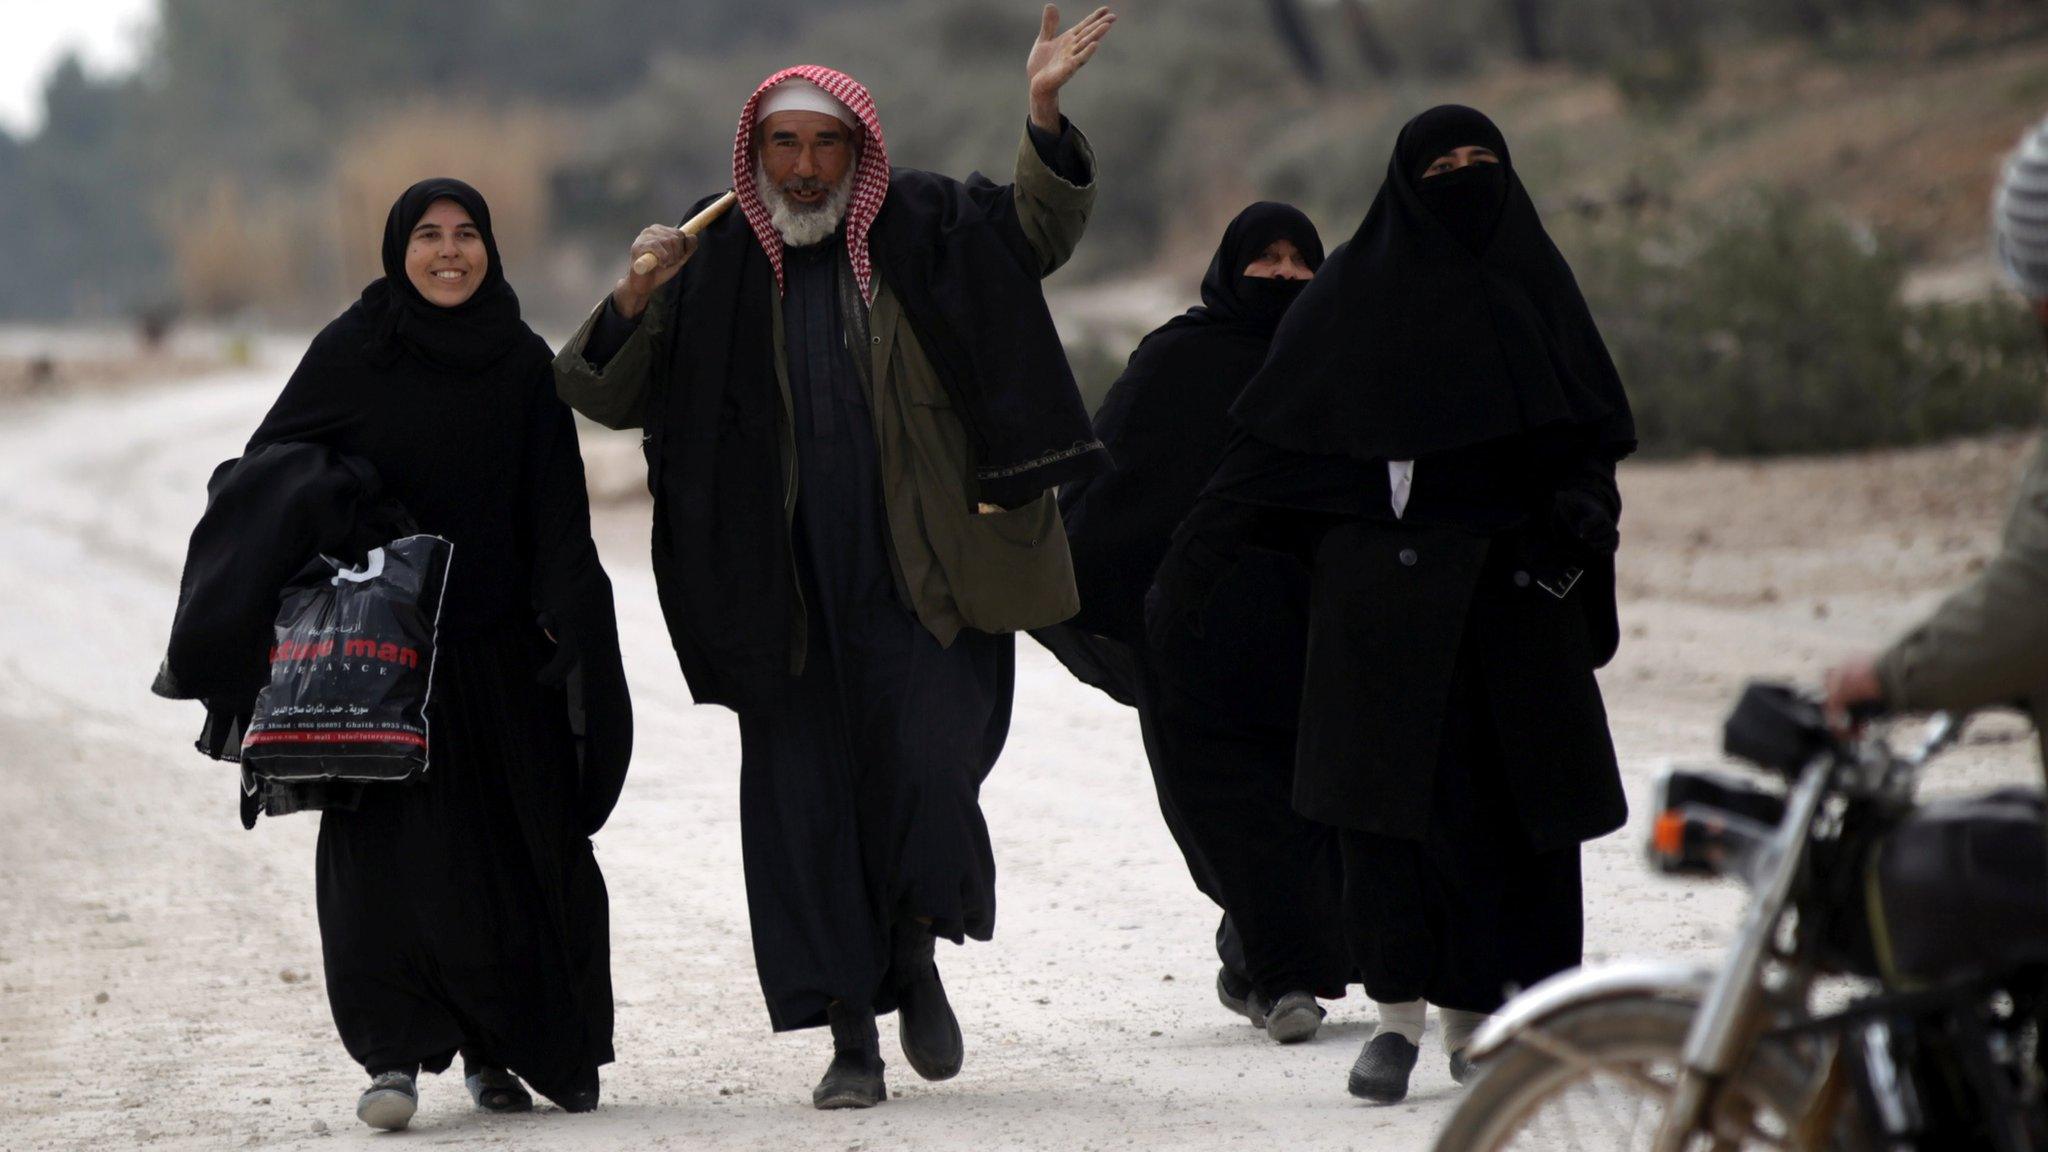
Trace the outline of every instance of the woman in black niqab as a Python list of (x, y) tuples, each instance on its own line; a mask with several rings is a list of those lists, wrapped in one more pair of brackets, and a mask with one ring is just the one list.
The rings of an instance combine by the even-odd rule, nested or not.
[(1352, 1071), (1351, 1092), (1381, 1103), (1404, 1097), (1428, 1002), (1443, 1008), (1454, 1077), (1464, 1079), (1461, 1045), (1507, 992), (1579, 963), (1583, 943), (1579, 844), (1620, 827), (1627, 811), (1595, 673), (1617, 647), (1613, 570), (1620, 502), (1613, 465), (1636, 444), (1626, 395), (1568, 267), (1546, 235), (1498, 128), (1471, 108), (1442, 106), (1404, 127), (1378, 195), (1353, 239), (1337, 250), (1278, 328), (1270, 356), (1232, 409), (1243, 430), (1172, 545), (1147, 616), (1155, 636), (1209, 613), (1219, 574), (1249, 545), (1286, 546), (1312, 564), (1313, 585), (1293, 795), (1296, 811), (1339, 829), (1349, 946), (1383, 1022)]
[[(1477, 110), (1447, 104), (1416, 117), (1401, 132), (1380, 191), (1355, 235), (1335, 253), (1276, 333), (1270, 358), (1239, 400), (1235, 414), (1248, 432), (1265, 442), (1297, 453), (1405, 460), (1548, 429), (1572, 429), (1617, 458), (1633, 450), (1636, 436), (1626, 394), (1568, 265), (1545, 231), (1498, 128)], [(1430, 163), (1453, 148), (1483, 146), (1497, 157), (1425, 179)]]
[[(362, 787), (354, 805), (324, 810), (317, 857), (319, 910), (330, 1005), (345, 1047), (373, 1076), (373, 1092), (415, 1094), (414, 1075), (445, 1069), (459, 1049), (480, 1107), (512, 1111), (531, 1101), (513, 1074), (568, 1110), (596, 1106), (599, 1067), (613, 1059), (607, 896), (588, 838), (603, 824), (622, 786), (632, 731), (609, 585), (591, 539), (587, 496), (572, 417), (553, 391), (550, 349), (521, 321), (517, 297), (505, 278), (485, 201), (471, 186), (445, 177), (414, 184), (390, 210), (382, 247), (384, 275), (318, 336), (248, 446), (312, 442), (366, 462), (421, 529), (454, 542), (434, 664), (430, 769), (402, 785)], [(473, 293), (450, 308), (429, 301), (407, 275), (407, 251), (422, 217), (444, 200), (459, 205), (473, 223), (488, 261)]]
[(1094, 427), (1116, 463), (1116, 470), (1065, 487), (1060, 498), (1083, 607), (1072, 623), (1034, 633), (1081, 678), (1136, 706), (1161, 808), (1198, 888), (1226, 911), (1217, 935), (1219, 990), (1225, 1002), (1265, 1026), (1270, 1006), (1298, 992), (1273, 1034), (1299, 1040), (1321, 1019), (1314, 995), (1341, 995), (1351, 970), (1340, 932), (1336, 846), (1328, 830), (1294, 815), (1288, 804), (1306, 617), (1307, 576), (1296, 559), (1269, 552), (1249, 557), (1232, 572), (1218, 600), (1219, 623), (1203, 637), (1178, 632), (1156, 652), (1146, 645), (1142, 601), (1172, 537), (1220, 458), (1231, 433), (1228, 407), (1264, 360), (1275, 328), (1325, 256), (1313, 223), (1292, 206), (1262, 201), (1245, 209), (1229, 224), (1201, 285), (1202, 303), (1146, 336), (1104, 401)]

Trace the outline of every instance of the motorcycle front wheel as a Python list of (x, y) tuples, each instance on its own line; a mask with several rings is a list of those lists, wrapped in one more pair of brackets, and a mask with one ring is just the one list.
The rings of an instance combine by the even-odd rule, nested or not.
[[(1678, 1078), (1683, 1047), (1696, 1004), (1644, 997), (1589, 1003), (1560, 1012), (1489, 1057), (1437, 1138), (1436, 1152), (1566, 1152), (1646, 1149), (1651, 1146)], [(1825, 1051), (1797, 1052), (1786, 1044), (1759, 1045), (1720, 1095), (1712, 1116), (1712, 1131), (1699, 1131), (1686, 1147), (1712, 1150), (1855, 1147), (1858, 1142), (1841, 1134), (1846, 1126), (1815, 1114), (1832, 1108), (1838, 1093), (1824, 1087)]]

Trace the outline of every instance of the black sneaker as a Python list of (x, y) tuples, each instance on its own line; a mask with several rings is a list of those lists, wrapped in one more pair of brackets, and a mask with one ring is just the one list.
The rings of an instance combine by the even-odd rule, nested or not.
[(937, 972), (934, 957), (935, 938), (927, 927), (913, 921), (896, 927), (891, 974), (898, 998), (899, 1041), (906, 1059), (916, 1073), (928, 1081), (943, 1081), (960, 1072), (964, 1057), (963, 1035)]
[(1288, 1044), (1304, 1042), (1315, 1036), (1326, 1013), (1312, 994), (1300, 991), (1286, 993), (1266, 1010), (1264, 1027), (1270, 1038), (1279, 1043)]
[(1227, 966), (1219, 967), (1216, 983), (1217, 996), (1222, 1005), (1231, 1011), (1249, 1019), (1253, 1018), (1248, 999), (1253, 995), (1253, 986), (1249, 978)]
[(1389, 1032), (1374, 1036), (1364, 1047), (1349, 1074), (1348, 1089), (1353, 1096), (1378, 1104), (1394, 1104), (1405, 1098), (1409, 1077), (1419, 1057), (1419, 1048), (1398, 1034)]
[(813, 1093), (814, 1107), (823, 1110), (873, 1107), (887, 1098), (874, 1014), (871, 1009), (855, 1009), (835, 1002), (827, 1011), (835, 1050), (834, 1058)]
[(416, 1111), (418, 1100), (415, 1076), (403, 1070), (390, 1070), (374, 1075), (371, 1086), (360, 1096), (356, 1113), (360, 1121), (373, 1128), (389, 1131), (405, 1130)]

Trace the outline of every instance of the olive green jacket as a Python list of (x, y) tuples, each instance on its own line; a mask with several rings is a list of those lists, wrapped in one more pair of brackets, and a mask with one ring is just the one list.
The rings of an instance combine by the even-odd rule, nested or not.
[(2048, 437), (2044, 437), (2028, 464), (2004, 528), (2001, 550), (1972, 582), (1949, 597), (1932, 615), (1909, 631), (1880, 658), (1878, 670), (1889, 706), (1902, 711), (1964, 711), (1981, 707), (2018, 705), (2031, 713), (2039, 738), (2048, 743)]
[[(978, 513), (970, 437), (941, 379), (911, 329), (897, 296), (879, 276), (868, 322), (872, 371), (865, 373), (878, 446), (889, 543), (898, 590), (933, 636), (948, 646), (963, 626), (995, 634), (1048, 626), (1071, 617), (1080, 607), (1069, 550), (1053, 491), (1015, 510)], [(583, 357), (597, 312), (560, 351), (555, 364), (558, 395), (574, 409), (607, 428), (641, 428), (650, 391), (667, 387), (675, 309), (673, 281), (656, 294), (631, 337), (600, 371)], [(1026, 134), (1018, 152), (1014, 181), (1018, 218), (1045, 276), (1065, 264), (1084, 232), (1097, 189), (1068, 183), (1046, 165)], [(780, 298), (773, 305), (774, 364), (782, 400), (780, 423), (785, 526), (793, 519), (799, 484)], [(801, 608), (793, 622), (792, 669), (801, 669), (806, 640)], [(1072, 129), (1092, 175), (1096, 161), (1086, 139)]]

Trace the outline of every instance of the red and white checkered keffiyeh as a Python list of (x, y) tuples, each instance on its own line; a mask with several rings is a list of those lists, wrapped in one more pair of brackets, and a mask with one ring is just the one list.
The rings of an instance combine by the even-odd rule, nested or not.
[(864, 300), (874, 302), (873, 276), (867, 236), (889, 190), (890, 168), (875, 104), (867, 89), (852, 77), (818, 65), (801, 65), (780, 70), (763, 81), (743, 107), (735, 139), (733, 158), (733, 185), (741, 207), (774, 272), (778, 293), (784, 292), (784, 242), (756, 185), (754, 141), (758, 105), (766, 92), (792, 77), (808, 80), (846, 105), (866, 128), (852, 194), (843, 226), (852, 268)]

